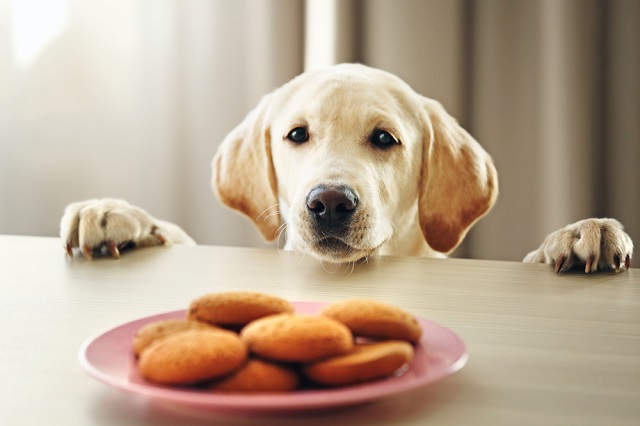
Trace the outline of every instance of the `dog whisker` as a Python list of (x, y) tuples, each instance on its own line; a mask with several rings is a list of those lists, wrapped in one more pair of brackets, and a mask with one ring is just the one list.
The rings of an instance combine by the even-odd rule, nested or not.
[(347, 274), (347, 278), (351, 276), (355, 270), (356, 262), (349, 262), (349, 264), (351, 267), (349, 273)]
[[(255, 218), (256, 221), (262, 217), (264, 215), (270, 210), (274, 208), (278, 208), (279, 207), (279, 203), (277, 203), (265, 209), (259, 216)], [(266, 220), (271, 215), (269, 214), (262, 220)], [(279, 212), (278, 213), (279, 215)]]
[(380, 249), (381, 246), (379, 246), (369, 253), (364, 257), (363, 262), (368, 264), (369, 263), (369, 259), (373, 258), (376, 259), (376, 268), (379, 264), (380, 260), (380, 256), (376, 256), (376, 252)]
[[(333, 274), (338, 273), (340, 269), (340, 265), (339, 263), (337, 268), (333, 270), (329, 270), (325, 267), (325, 263), (328, 263), (323, 260), (320, 263), (323, 270), (328, 273)], [(337, 265), (335, 263), (329, 262), (330, 263), (333, 265)]]
[(269, 218), (273, 216), (279, 216), (280, 214), (279, 210), (269, 214), (265, 216), (263, 220), (265, 220), (265, 221)]
[(277, 233), (276, 247), (278, 248), (278, 251), (280, 251), (282, 247), (280, 240), (283, 234), (285, 235), (285, 243), (286, 241), (287, 223), (285, 222), (280, 225), (276, 233)]
[[(375, 266), (378, 267), (379, 267), (382, 257), (380, 256), (375, 256)], [(375, 252), (374, 250), (374, 254), (377, 250), (377, 248)]]
[(280, 236), (284, 230), (288, 227), (288, 223), (287, 222), (283, 222), (278, 228), (276, 232), (277, 232), (278, 236)]

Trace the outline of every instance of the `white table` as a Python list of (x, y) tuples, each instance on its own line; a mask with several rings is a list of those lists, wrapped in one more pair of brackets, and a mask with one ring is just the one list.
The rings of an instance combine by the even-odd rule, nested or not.
[[(380, 258), (349, 271), (327, 272), (313, 259), (279, 251), (205, 246), (143, 249), (126, 253), (119, 261), (103, 257), (90, 262), (79, 256), (68, 258), (57, 238), (0, 236), (0, 308), (2, 384), (0, 388), (0, 425), (166, 425), (210, 424), (347, 425), (555, 424), (640, 425), (640, 269), (618, 273), (555, 275), (549, 266), (508, 262), (411, 258)], [(77, 357), (83, 341), (123, 322), (166, 311), (185, 308), (192, 299), (209, 292), (240, 289), (262, 291), (297, 301), (331, 301), (353, 296), (381, 299), (451, 328), (465, 340), (470, 356), (467, 365), (457, 373), (433, 385), (365, 405), (324, 412), (251, 416), (189, 409), (112, 389), (82, 372)]]

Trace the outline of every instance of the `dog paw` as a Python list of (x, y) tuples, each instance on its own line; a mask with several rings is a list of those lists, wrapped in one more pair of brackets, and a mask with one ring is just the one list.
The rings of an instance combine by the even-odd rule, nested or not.
[(60, 223), (60, 235), (64, 246), (69, 256), (73, 256), (73, 248), (79, 248), (87, 259), (92, 259), (94, 253), (105, 251), (115, 258), (119, 258), (121, 249), (128, 246), (142, 247), (168, 244), (168, 239), (156, 224), (156, 220), (145, 211), (122, 200), (110, 199), (100, 199), (73, 203), (67, 206)]
[(556, 273), (564, 272), (576, 267), (584, 267), (585, 273), (594, 272), (598, 270), (614, 270), (618, 272), (623, 268), (629, 269), (633, 250), (633, 244), (631, 239), (617, 220), (604, 218), (602, 219), (588, 219), (574, 223), (549, 235), (539, 249), (530, 253), (523, 261), (528, 262), (539, 262), (553, 265)]

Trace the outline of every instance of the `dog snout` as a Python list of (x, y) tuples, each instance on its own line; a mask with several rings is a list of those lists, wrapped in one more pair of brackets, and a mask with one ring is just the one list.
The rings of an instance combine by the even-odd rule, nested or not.
[(356, 210), (358, 205), (358, 198), (354, 190), (346, 186), (316, 186), (308, 193), (306, 201), (308, 211), (313, 215), (319, 225), (324, 228), (334, 230), (339, 229), (347, 224)]

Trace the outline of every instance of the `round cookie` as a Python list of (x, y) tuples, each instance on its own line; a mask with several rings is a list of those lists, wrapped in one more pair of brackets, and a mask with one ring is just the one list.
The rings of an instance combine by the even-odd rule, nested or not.
[(230, 375), (220, 380), (213, 382), (208, 388), (215, 391), (232, 392), (280, 392), (291, 391), (297, 388), (299, 381), (298, 375), (290, 368), (277, 364), (254, 358), (247, 361), (245, 365)]
[(353, 347), (353, 336), (346, 326), (330, 318), (326, 317), (295, 314), (280, 314), (266, 317), (253, 321), (241, 330), (241, 337), (247, 344), (250, 351), (258, 356), (275, 361), (294, 362), (310, 362), (324, 358), (349, 352)]
[(307, 377), (320, 384), (332, 386), (348, 385), (372, 380), (384, 377), (392, 374), (413, 359), (413, 348), (411, 344), (405, 341), (385, 341), (376, 343), (356, 345), (353, 351), (345, 355), (334, 357), (305, 366), (304, 371)]
[(407, 312), (397, 307), (384, 303), (372, 300), (360, 299), (348, 299), (329, 304), (322, 309), (321, 314), (334, 319), (346, 325), (355, 336), (367, 337), (377, 339), (389, 339), (404, 340), (414, 343), (418, 342), (422, 334), (422, 330), (416, 318)]
[(276, 296), (255, 292), (239, 291), (235, 292), (213, 293), (202, 296), (191, 303), (188, 313), (188, 318), (216, 325), (231, 327), (241, 327), (256, 319), (270, 315), (282, 313), (294, 313), (294, 307), (290, 302)]
[(145, 349), (140, 355), (138, 364), (139, 370), (143, 377), (151, 381), (162, 384), (186, 385), (212, 379), (218, 378), (231, 373), (245, 362), (247, 355), (247, 347), (237, 334), (224, 330), (190, 330), (177, 333), (158, 340)]
[(152, 322), (144, 326), (137, 331), (133, 339), (133, 350), (135, 355), (139, 356), (141, 352), (155, 341), (170, 335), (184, 331), (198, 329), (215, 329), (213, 326), (200, 322), (183, 319), (171, 319)]

